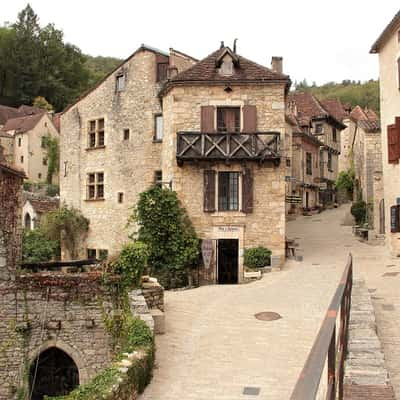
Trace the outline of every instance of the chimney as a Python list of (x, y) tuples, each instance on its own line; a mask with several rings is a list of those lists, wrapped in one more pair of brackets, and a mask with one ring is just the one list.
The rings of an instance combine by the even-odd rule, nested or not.
[(273, 56), (271, 60), (271, 67), (274, 72), (282, 73), (283, 71), (283, 58), (281, 57)]
[(170, 79), (174, 77), (178, 74), (178, 70), (176, 66), (172, 65), (168, 67), (167, 72), (167, 79)]

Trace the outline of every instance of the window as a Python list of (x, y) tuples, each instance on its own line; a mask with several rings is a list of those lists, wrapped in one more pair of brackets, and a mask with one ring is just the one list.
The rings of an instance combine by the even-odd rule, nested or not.
[(108, 258), (108, 250), (104, 249), (99, 249), (98, 252), (98, 259), (100, 260), (104, 260)]
[(87, 199), (89, 200), (102, 199), (104, 198), (104, 174), (103, 172), (99, 172), (97, 173), (89, 173), (87, 177)]
[(327, 167), (329, 171), (330, 171), (334, 170), (332, 168), (332, 154), (330, 153), (328, 153), (328, 158)]
[(160, 186), (161, 188), (162, 184), (162, 171), (160, 170), (156, 170), (154, 174), (154, 181), (155, 185)]
[(240, 107), (217, 107), (217, 132), (240, 132)]
[(157, 63), (157, 82), (161, 82), (167, 79), (167, 73), (169, 65), (169, 63)]
[(162, 141), (163, 137), (163, 118), (162, 114), (157, 114), (159, 115), (155, 115), (155, 131), (154, 140), (157, 141)]
[(101, 118), (101, 119), (89, 121), (88, 130), (88, 148), (104, 147), (105, 143), (105, 123), (104, 118)]
[(323, 128), (323, 124), (318, 123), (318, 124), (315, 125), (315, 133), (320, 134), (318, 133), (323, 133), (324, 129)]
[(129, 140), (130, 134), (130, 130), (128, 129), (124, 129), (123, 134), (123, 139), (125, 140)]
[(312, 175), (312, 154), (308, 152), (306, 154), (306, 174), (308, 175)]
[(87, 258), (90, 259), (96, 259), (96, 249), (89, 249), (88, 247), (87, 252)]
[(24, 156), (20, 156), (20, 162), (23, 163), (24, 161)]
[(42, 163), (45, 167), (47, 165), (48, 161), (47, 162), (47, 157), (44, 157), (42, 161)]
[(400, 29), (397, 33), (398, 44), (399, 42), (400, 44)]
[(291, 160), (288, 158), (286, 158), (286, 166), (289, 167), (291, 166)]
[(239, 172), (218, 172), (218, 209), (221, 211), (230, 211), (239, 209)]
[(337, 142), (337, 131), (335, 127), (333, 127), (332, 130), (332, 134), (333, 142)]
[[(22, 141), (21, 137), (19, 137), (18, 140), (18, 146), (21, 147)], [(42, 140), (43, 142), (43, 137)]]
[(118, 192), (118, 203), (123, 203), (124, 193), (122, 192)]
[(40, 173), (38, 173), (38, 179), (41, 179), (42, 178), (42, 174)]
[(116, 91), (119, 92), (124, 90), (125, 88), (125, 75), (122, 73), (121, 73), (117, 75), (116, 80)]
[(45, 140), (46, 142), (45, 137), (41, 137), (41, 147), (43, 148), (47, 147), (46, 146)]

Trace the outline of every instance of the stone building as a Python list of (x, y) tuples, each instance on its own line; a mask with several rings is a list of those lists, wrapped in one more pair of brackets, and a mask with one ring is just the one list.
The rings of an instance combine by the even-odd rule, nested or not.
[[(34, 114), (8, 119), (1, 130), (0, 137), (0, 141), (6, 145), (6, 159), (12, 162), (12, 164), (24, 170), (29, 180), (37, 182), (45, 182), (47, 177), (47, 151), (45, 147), (44, 140), (45, 136), (59, 137), (58, 132), (53, 123), (48, 113), (44, 112), (38, 112)], [(54, 177), (54, 183), (58, 183), (58, 177)]]
[[(336, 113), (336, 108), (332, 104), (336, 101), (327, 101), (325, 105), (309, 92), (302, 93), (292, 93), (288, 96), (287, 103), (287, 110), (294, 116), (301, 131), (306, 134), (310, 135), (318, 141), (314, 143), (321, 142), (319, 149), (319, 177), (315, 177), (313, 184), (319, 184), (317, 203), (322, 206), (330, 205), (336, 201), (334, 183), (338, 175), (338, 171), (340, 148), (340, 135), (345, 126), (341, 121), (341, 116)], [(295, 172), (298, 175), (302, 172)]]
[(65, 111), (61, 118), (61, 200), (79, 208), (90, 221), (90, 232), (81, 254), (99, 255), (100, 251), (116, 252), (127, 239), (126, 222), (139, 193), (156, 181), (167, 183), (177, 192), (190, 217), (199, 236), (212, 248), (213, 258), (210, 266), (203, 272), (209, 282), (239, 282), (243, 280), (243, 253), (245, 248), (260, 245), (270, 248), (278, 265), (283, 261), (285, 242), (285, 162), (280, 161), (285, 158), (285, 98), (290, 82), (288, 77), (281, 72), (281, 58), (274, 58), (274, 71), (243, 58), (224, 46), (199, 62), (175, 50), (167, 54), (143, 45), (94, 89)]
[(400, 168), (399, 164), (400, 154), (400, 85), (400, 10), (389, 23), (372, 46), (370, 52), (379, 54), (380, 86), (380, 117), (382, 134), (381, 139), (384, 200), (383, 207), (385, 210), (385, 222), (386, 242), (394, 255), (400, 255)]
[(38, 195), (28, 192), (23, 192), (24, 198), (22, 210), (22, 226), (27, 230), (31, 230), (36, 228), (40, 225), (40, 221), (43, 215), (49, 212), (57, 210), (59, 207), (59, 198), (55, 197), (43, 196)]

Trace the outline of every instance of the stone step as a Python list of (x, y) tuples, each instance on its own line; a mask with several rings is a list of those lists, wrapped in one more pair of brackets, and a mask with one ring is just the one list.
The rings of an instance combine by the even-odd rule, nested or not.
[(158, 309), (150, 309), (150, 312), (152, 316), (154, 323), (154, 333), (157, 334), (164, 334), (165, 332), (165, 313)]

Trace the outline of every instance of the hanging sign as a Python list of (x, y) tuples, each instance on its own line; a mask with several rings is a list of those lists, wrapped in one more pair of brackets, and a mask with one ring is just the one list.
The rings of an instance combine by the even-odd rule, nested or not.
[(201, 247), (203, 262), (206, 269), (209, 269), (211, 264), (213, 253), (213, 240), (207, 239), (203, 239), (202, 242)]

